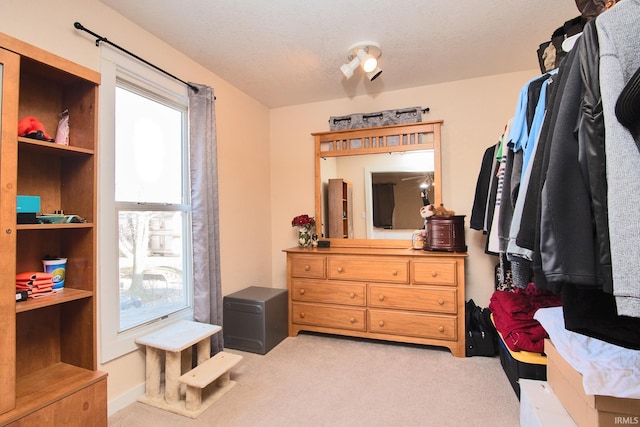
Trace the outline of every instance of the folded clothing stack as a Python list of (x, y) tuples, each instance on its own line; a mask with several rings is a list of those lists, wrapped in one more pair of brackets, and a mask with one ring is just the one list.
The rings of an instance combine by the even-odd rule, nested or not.
[(34, 298), (50, 294), (54, 292), (53, 288), (52, 273), (36, 272), (25, 272), (16, 274), (16, 292), (27, 291), (30, 298)]

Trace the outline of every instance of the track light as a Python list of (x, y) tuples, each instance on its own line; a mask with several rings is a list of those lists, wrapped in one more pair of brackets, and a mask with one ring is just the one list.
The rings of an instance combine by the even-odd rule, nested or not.
[(377, 59), (372, 56), (372, 55), (368, 53), (363, 49), (359, 48), (357, 52), (357, 56), (360, 61), (362, 67), (365, 72), (370, 72), (377, 68)]
[(370, 81), (372, 81), (380, 75), (382, 71), (378, 65), (378, 59), (381, 55), (381, 49), (377, 43), (369, 41), (365, 41), (356, 43), (349, 47), (349, 54), (348, 58), (350, 62), (342, 65), (340, 69), (347, 79), (351, 78), (356, 68), (360, 65)]
[(356, 57), (348, 63), (341, 66), (340, 69), (347, 79), (351, 78), (355, 70), (358, 66), (360, 62), (359, 58)]
[(375, 69), (371, 71), (366, 73), (367, 76), (370, 81), (372, 81), (378, 77), (382, 72), (382, 71), (379, 66), (378, 68), (377, 65)]

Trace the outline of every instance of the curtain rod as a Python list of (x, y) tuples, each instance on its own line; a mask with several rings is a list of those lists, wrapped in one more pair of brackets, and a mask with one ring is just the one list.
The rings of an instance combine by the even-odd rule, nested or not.
[(105, 37), (101, 36), (90, 30), (86, 28), (81, 24), (75, 21), (74, 26), (76, 29), (84, 31), (96, 37), (95, 43), (98, 47), (101, 41), (108, 44), (133, 57), (138, 60), (163, 73), (172, 78), (186, 85), (197, 93), (199, 92), (199, 89), (195, 86), (183, 80), (168, 72), (149, 62), (135, 54), (129, 51), (110, 41)]

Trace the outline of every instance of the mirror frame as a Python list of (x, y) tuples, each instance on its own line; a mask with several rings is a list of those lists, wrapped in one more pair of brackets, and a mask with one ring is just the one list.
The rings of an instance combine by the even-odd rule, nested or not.
[[(312, 133), (314, 137), (315, 197), (315, 217), (318, 225), (322, 230), (324, 223), (324, 218), (322, 214), (322, 178), (320, 174), (320, 162), (322, 158), (348, 156), (367, 154), (402, 152), (425, 150), (434, 150), (434, 205), (440, 205), (442, 201), (441, 144), (441, 127), (443, 120), (434, 121), (366, 128)], [(387, 248), (405, 248), (411, 246), (411, 242), (406, 240), (384, 239), (365, 239), (321, 238), (330, 241), (332, 247), (364, 247)], [(398, 145), (388, 145), (386, 139), (390, 137), (398, 137)], [(433, 138), (420, 138), (420, 135), (430, 134)], [(352, 141), (360, 142), (352, 146)]]

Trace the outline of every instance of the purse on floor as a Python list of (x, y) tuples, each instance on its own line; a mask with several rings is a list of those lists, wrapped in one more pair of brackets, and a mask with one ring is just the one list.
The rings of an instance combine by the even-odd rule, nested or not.
[(487, 308), (482, 308), (476, 305), (471, 298), (465, 305), (466, 341), (466, 357), (477, 356), (488, 356), (492, 357), (498, 355), (498, 340), (497, 331), (490, 318), (491, 311)]

